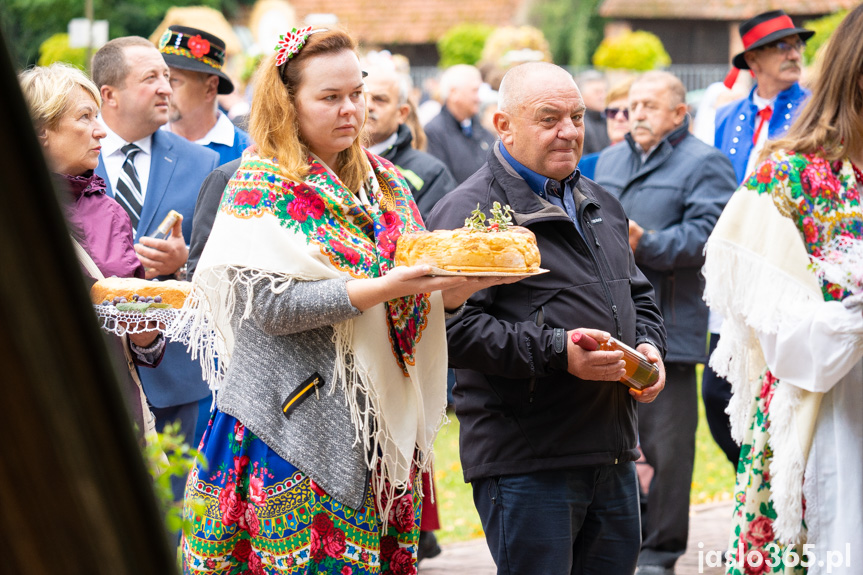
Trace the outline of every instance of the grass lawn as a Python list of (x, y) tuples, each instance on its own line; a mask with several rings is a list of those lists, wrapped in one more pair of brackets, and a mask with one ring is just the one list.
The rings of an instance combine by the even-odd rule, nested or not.
[[(437, 489), (437, 498), (442, 528), (437, 533), (438, 540), (443, 544), (483, 537), (482, 527), (473, 503), (470, 486), (464, 482), (458, 454), (458, 441), (459, 425), (455, 414), (450, 414), (450, 423), (441, 430), (435, 442), (436, 457), (435, 474)], [(735, 485), (733, 468), (711, 437), (704, 414), (704, 408), (700, 398), (700, 388), (701, 370), (699, 366), (698, 374), (699, 396), (699, 419), (696, 441), (696, 457), (691, 490), (691, 503), (695, 504), (730, 499)]]

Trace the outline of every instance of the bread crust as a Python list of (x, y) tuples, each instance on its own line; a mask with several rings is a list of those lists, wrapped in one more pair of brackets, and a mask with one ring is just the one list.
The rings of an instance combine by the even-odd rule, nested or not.
[(398, 241), (395, 257), (395, 264), (408, 266), (425, 264), (450, 272), (466, 272), (534, 273), (540, 269), (540, 255), (533, 232), (525, 228), (511, 225), (507, 231), (477, 232), (464, 227), (456, 230), (421, 231), (402, 234)]
[(138, 278), (126, 278), (110, 277), (97, 281), (91, 288), (90, 295), (92, 303), (99, 304), (105, 301), (112, 302), (115, 297), (125, 298), (131, 303), (132, 296), (136, 294), (142, 297), (152, 297), (161, 296), (162, 302), (169, 304), (174, 308), (181, 308), (190, 291), (191, 282), (171, 280), (163, 281), (151, 281)]

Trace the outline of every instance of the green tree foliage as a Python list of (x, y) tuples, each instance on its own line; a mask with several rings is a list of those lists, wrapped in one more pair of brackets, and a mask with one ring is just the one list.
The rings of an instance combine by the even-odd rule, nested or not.
[[(53, 35), (67, 32), (68, 22), (74, 18), (84, 17), (84, 0), (0, 0), (0, 27), (19, 68), (37, 63), (40, 45)], [(126, 0), (93, 0), (94, 16), (96, 20), (103, 19), (109, 21), (109, 37), (113, 38), (129, 35), (149, 36), (161, 21), (168, 9), (175, 6), (203, 5), (223, 10), (229, 16), (236, 10), (239, 4), (251, 4), (254, 0), (149, 0), (137, 2)]]
[(437, 46), (440, 57), (439, 68), (446, 68), (458, 64), (466, 64), (475, 65), (481, 58), (483, 49), (487, 39), (495, 29), (491, 26), (475, 23), (465, 23), (456, 26), (447, 31), (438, 41)]
[(635, 31), (625, 33), (602, 41), (593, 56), (593, 64), (598, 68), (621, 69), (643, 71), (666, 67), (671, 64), (671, 59), (659, 38), (650, 32), (642, 31)]
[(39, 54), (38, 65), (43, 66), (47, 66), (55, 62), (63, 62), (71, 64), (83, 70), (86, 68), (86, 50), (83, 48), (70, 48), (68, 34), (62, 33), (58, 33), (53, 35), (43, 42), (39, 49)]
[(190, 447), (179, 430), (179, 423), (172, 423), (165, 426), (162, 433), (157, 433), (155, 438), (148, 441), (143, 453), (145, 462), (153, 480), (153, 487), (165, 519), (167, 529), (172, 532), (184, 530), (188, 527), (182, 516), (183, 502), (174, 502), (171, 484), (172, 478), (178, 478), (185, 479), (198, 457), (206, 464), (206, 458), (197, 450)]
[(831, 37), (833, 32), (838, 26), (848, 13), (847, 9), (821, 18), (805, 22), (803, 27), (815, 31), (815, 35), (810, 38), (807, 42), (804, 56), (806, 63), (811, 63), (815, 61), (816, 53), (827, 40)]
[(590, 57), (602, 41), (605, 19), (598, 16), (598, 7), (602, 0), (540, 0), (535, 4), (531, 14), (531, 21), (541, 29), (549, 44), (554, 62), (560, 65), (581, 66), (590, 66)]

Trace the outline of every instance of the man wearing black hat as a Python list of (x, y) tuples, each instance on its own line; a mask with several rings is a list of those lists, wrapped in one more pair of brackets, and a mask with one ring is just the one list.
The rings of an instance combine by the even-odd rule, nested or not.
[[(92, 78), (100, 89), (103, 104), (100, 116), (108, 135), (102, 140), (99, 164), (95, 171), (106, 181), (109, 195), (117, 200), (129, 213), (136, 239), (135, 251), (147, 270), (147, 277), (163, 279), (184, 275), (195, 204), (201, 184), (205, 177), (218, 166), (219, 154), (159, 129), (168, 119), (172, 93), (169, 68), (156, 48), (148, 39), (132, 36), (111, 40), (95, 53), (92, 63)], [(145, 393), (156, 417), (157, 429), (161, 430), (166, 423), (179, 420), (188, 444), (197, 445), (204, 430), (211, 401), (210, 389), (202, 379), (200, 363), (190, 357), (183, 344), (169, 341), (164, 360), (156, 369), (141, 371), (140, 375)], [(171, 209), (183, 215), (167, 239), (161, 239), (158, 228)], [(178, 480), (174, 485), (176, 499), (182, 498), (183, 482)]]
[(777, 138), (786, 132), (810, 94), (798, 84), (802, 71), (802, 54), (806, 41), (815, 33), (811, 30), (795, 27), (790, 17), (781, 9), (760, 14), (741, 24), (739, 28), (745, 50), (734, 57), (732, 62), (735, 68), (726, 80), (726, 85), (732, 84), (740, 70), (751, 70), (757, 82), (748, 97), (732, 103), (718, 110), (716, 116), (715, 146), (722, 150), (732, 162), (740, 184), (751, 171), (765, 140)]
[[(758, 15), (742, 23), (739, 28), (745, 50), (733, 58), (734, 69), (726, 79), (726, 85), (730, 88), (740, 70), (751, 70), (757, 83), (748, 96), (719, 109), (716, 114), (715, 146), (724, 152), (731, 161), (739, 185), (754, 170), (761, 150), (767, 140), (783, 136), (809, 97), (809, 92), (798, 84), (802, 70), (802, 54), (805, 43), (815, 32), (796, 27), (784, 11), (776, 10)], [(731, 396), (731, 384), (719, 377), (709, 366), (705, 366), (702, 384), (702, 397), (704, 402), (706, 418), (715, 441), (735, 468), (739, 457), (739, 447), (731, 437), (728, 416), (725, 411)], [(710, 332), (709, 349), (711, 355), (718, 343), (722, 317), (711, 310), (708, 327)]]
[(220, 165), (241, 157), (244, 149), (252, 143), (248, 134), (235, 126), (218, 108), (216, 95), (233, 93), (234, 85), (223, 69), (225, 58), (225, 43), (219, 38), (202, 30), (184, 26), (173, 25), (168, 28), (159, 40), (159, 49), (170, 70), (170, 81), (173, 92), (170, 105), (169, 122), (163, 128), (196, 143), (206, 146), (220, 154)]

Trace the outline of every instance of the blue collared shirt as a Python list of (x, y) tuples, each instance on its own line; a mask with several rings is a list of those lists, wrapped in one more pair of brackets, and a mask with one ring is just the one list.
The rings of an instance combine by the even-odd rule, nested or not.
[[(577, 209), (574, 199), (573, 190), (580, 177), (580, 171), (577, 169), (561, 182), (540, 174), (528, 168), (512, 157), (501, 141), (498, 145), (502, 155), (517, 173), (523, 178), (534, 193), (565, 211), (573, 222), (579, 233), (583, 236), (581, 225), (578, 219)], [(563, 187), (563, 193), (560, 192)]]

